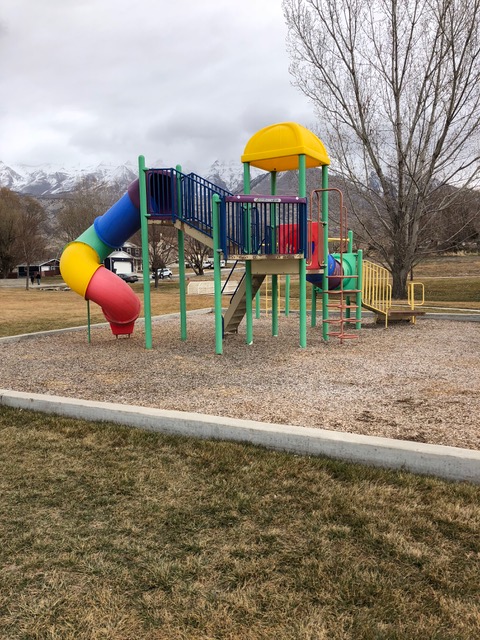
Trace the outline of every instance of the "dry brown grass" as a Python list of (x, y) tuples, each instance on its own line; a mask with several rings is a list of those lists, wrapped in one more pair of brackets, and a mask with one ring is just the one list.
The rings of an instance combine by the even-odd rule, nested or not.
[(42, 639), (63, 640), (194, 640), (198, 639), (253, 640), (384, 640), (474, 640), (480, 627), (479, 488), (337, 462), (271, 452), (239, 444), (197, 441), (9, 409), (0, 407), (0, 539), (0, 637), (10, 640)]
[[(87, 323), (86, 301), (72, 291), (43, 291), (33, 286), (27, 291), (22, 288), (3, 288), (0, 282), (0, 300), (2, 307), (2, 322), (0, 326), (0, 337), (72, 326), (81, 326)], [(472, 255), (461, 256), (445, 256), (428, 259), (415, 269), (415, 280), (425, 280), (426, 301), (436, 306), (480, 308), (480, 256)], [(154, 288), (152, 282), (152, 315), (160, 315), (179, 312), (179, 298), (178, 281), (160, 281), (158, 289)], [(187, 295), (187, 310), (213, 307), (213, 295)], [(291, 310), (298, 309), (298, 282), (292, 277), (291, 300)], [(105, 322), (105, 318), (97, 305), (91, 304), (91, 323)], [(143, 314), (143, 287), (140, 282), (131, 286), (142, 302), (141, 316)], [(266, 300), (263, 286), (261, 305), (263, 311), (271, 308), (271, 302)], [(281, 282), (281, 308), (284, 309), (284, 282)], [(237, 279), (241, 276), (240, 272), (233, 277)], [(212, 280), (211, 273), (205, 278)], [(190, 279), (196, 277), (189, 272)], [(229, 298), (225, 297), (225, 307)], [(310, 299), (306, 305), (310, 307)]]
[[(21, 288), (0, 288), (0, 299), (2, 310), (2, 322), (0, 326), (0, 337), (68, 327), (87, 325), (87, 306), (85, 300), (73, 291), (42, 290), (32, 287), (27, 291)], [(158, 289), (151, 288), (152, 315), (160, 315), (178, 312), (180, 303), (179, 298), (178, 286), (171, 283), (161, 283)], [(213, 306), (213, 296), (199, 295), (188, 295), (187, 300), (187, 309), (192, 310)], [(91, 303), (90, 307), (92, 324), (101, 323), (106, 321), (99, 306)], [(143, 317), (143, 305), (142, 284), (137, 284), (133, 287), (142, 302), (141, 314)]]

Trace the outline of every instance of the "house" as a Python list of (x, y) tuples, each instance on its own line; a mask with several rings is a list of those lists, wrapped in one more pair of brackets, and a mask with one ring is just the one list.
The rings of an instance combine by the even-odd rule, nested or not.
[(118, 274), (130, 274), (136, 272), (135, 268), (134, 259), (130, 254), (122, 250), (118, 250), (113, 252), (104, 260), (104, 264), (106, 268)]
[[(37, 273), (40, 273), (42, 278), (45, 277), (50, 277), (60, 275), (60, 271), (59, 266), (60, 262), (58, 258), (54, 258), (49, 260), (30, 265), (28, 266), (29, 276), (33, 276)], [(27, 266), (24, 262), (24, 264), (17, 265), (16, 270), (17, 278), (27, 278)]]
[(119, 251), (126, 252), (133, 261), (133, 272), (143, 272), (142, 261), (142, 255), (141, 248), (137, 245), (133, 243), (126, 241), (123, 246), (119, 248)]

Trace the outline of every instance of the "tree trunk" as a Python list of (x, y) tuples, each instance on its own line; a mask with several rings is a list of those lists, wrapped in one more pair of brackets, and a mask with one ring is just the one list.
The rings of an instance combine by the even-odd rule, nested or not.
[(398, 300), (407, 298), (407, 281), (411, 266), (404, 258), (395, 258), (392, 270), (392, 298)]

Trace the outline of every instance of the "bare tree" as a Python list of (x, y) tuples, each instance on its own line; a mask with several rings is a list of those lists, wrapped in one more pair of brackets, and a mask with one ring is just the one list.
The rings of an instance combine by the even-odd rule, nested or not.
[[(158, 270), (164, 268), (175, 258), (177, 251), (177, 232), (173, 227), (159, 224), (153, 224), (149, 226), (149, 263), (155, 278), (155, 288), (158, 288)], [(149, 277), (147, 272), (143, 277)]]
[(0, 188), (0, 275), (5, 279), (18, 261), (16, 241), (18, 236), (18, 221), (22, 206), (21, 198), (12, 191), (7, 188)]
[(22, 207), (17, 219), (17, 236), (16, 240), (17, 256), (26, 263), (26, 289), (29, 289), (30, 266), (44, 257), (44, 253), (46, 248), (45, 225), (47, 218), (46, 212), (39, 202), (32, 198), (28, 197), (22, 199)]
[(422, 230), (429, 226), (441, 210), (452, 206), (459, 189), (445, 190), (444, 185), (470, 187), (478, 184), (480, 169), (480, 21), (480, 0), (283, 0), (284, 12), (289, 30), (289, 47), (292, 61), (291, 70), (297, 85), (313, 103), (321, 120), (321, 135), (338, 170), (367, 200), (377, 223), (364, 226), (364, 232), (392, 272), (394, 297), (403, 297), (409, 270), (428, 247), (428, 239), (422, 238)]
[(212, 250), (209, 247), (198, 240), (187, 236), (185, 239), (185, 259), (197, 275), (204, 275), (204, 269), (203, 265)]

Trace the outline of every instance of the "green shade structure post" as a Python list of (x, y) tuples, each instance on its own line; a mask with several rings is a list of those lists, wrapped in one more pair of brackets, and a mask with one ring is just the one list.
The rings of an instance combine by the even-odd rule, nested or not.
[(140, 155), (138, 159), (139, 173), (140, 216), (141, 222), (142, 258), (143, 280), (144, 304), (145, 332), (145, 345), (146, 349), (152, 349), (152, 329), (151, 306), (151, 293), (149, 273), (150, 273), (149, 264), (148, 229), (147, 192), (145, 171), (146, 171), (144, 155)]
[(311, 305), (311, 327), (315, 327), (316, 325), (317, 317), (316, 319), (317, 307), (317, 289), (314, 284), (313, 286), (312, 284)]
[[(252, 277), (251, 261), (249, 258), (245, 263), (246, 306), (246, 343), (249, 345), (253, 344), (253, 307), (252, 300), (253, 296)], [(247, 254), (251, 254), (252, 249), (251, 234), (251, 206), (247, 204), (247, 213), (245, 221), (245, 231), (246, 245), (244, 248)], [(250, 195), (250, 163), (244, 162), (244, 194)]]
[[(306, 272), (306, 258), (305, 255), (299, 262), (299, 304), (300, 326), (300, 348), (306, 348), (307, 338), (307, 315)], [(306, 158), (305, 154), (300, 154), (298, 158), (299, 174), (299, 196), (302, 198), (306, 197)]]
[[(272, 336), (277, 337), (278, 335), (279, 318), (278, 291), (278, 275), (274, 274), (272, 276), (271, 298), (272, 302), (271, 306), (272, 312)], [(277, 253), (277, 225), (276, 206), (273, 202), (270, 206), (270, 215), (271, 253)], [(277, 171), (271, 171), (270, 176), (271, 195), (276, 195), (277, 179)]]
[(291, 279), (290, 275), (287, 274), (285, 278), (285, 310), (284, 312), (286, 317), (290, 316), (289, 315), (290, 309), (290, 297), (291, 283)]
[(90, 306), (90, 302), (87, 298), (87, 329), (88, 343), (91, 343), (91, 325)]
[(347, 252), (349, 253), (353, 253), (353, 231), (350, 229), (347, 234)]
[(260, 291), (259, 289), (255, 295), (255, 319), (259, 319), (261, 315), (261, 296)]
[(356, 321), (355, 325), (356, 329), (361, 330), (362, 308), (362, 301), (363, 279), (363, 250), (359, 249), (357, 253), (357, 276), (358, 274), (357, 283), (356, 304)]
[(220, 256), (221, 251), (220, 244), (220, 197), (215, 193), (212, 198), (213, 235), (214, 251), (214, 299), (215, 321), (215, 347), (217, 355), (222, 355), (223, 351), (223, 329), (222, 306), (222, 286), (221, 279)]
[[(186, 342), (187, 336), (187, 315), (186, 292), (186, 280), (185, 257), (185, 235), (182, 229), (177, 229), (179, 271), (179, 282), (180, 304), (180, 326), (181, 340)], [(176, 179), (177, 215), (179, 219), (183, 220), (181, 178), (182, 166), (176, 165)]]
[[(328, 254), (329, 250), (328, 237), (328, 192), (323, 190), (322, 197), (322, 216), (323, 240), (324, 270), (322, 281), (322, 329), (323, 339), (328, 342), (329, 338), (328, 333), (328, 321), (329, 317), (328, 312), (328, 264)], [(322, 168), (322, 189), (328, 189), (328, 166), (324, 165)]]

